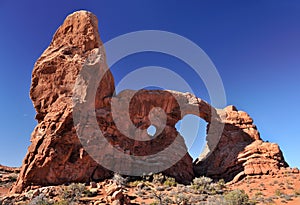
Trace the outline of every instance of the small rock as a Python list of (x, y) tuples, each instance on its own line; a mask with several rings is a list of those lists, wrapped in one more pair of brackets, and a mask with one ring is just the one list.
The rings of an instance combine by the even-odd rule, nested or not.
[(111, 195), (115, 192), (121, 189), (121, 187), (116, 184), (114, 184), (110, 185), (107, 189), (106, 187), (106, 193), (107, 195)]
[(292, 173), (298, 174), (299, 173), (299, 169), (297, 168), (293, 168), (292, 171)]
[(95, 182), (90, 182), (90, 187), (93, 188), (97, 188), (97, 183)]
[(159, 191), (164, 191), (166, 189), (164, 187), (160, 186), (161, 187), (157, 187), (156, 190)]
[(123, 197), (123, 192), (121, 189), (117, 191), (112, 194), (112, 198), (110, 198), (114, 201), (117, 200), (121, 200)]
[(37, 197), (40, 193), (40, 190), (38, 189), (37, 189), (33, 191), (33, 197)]
[(99, 191), (99, 189), (97, 188), (92, 188), (88, 190), (93, 194), (97, 194)]

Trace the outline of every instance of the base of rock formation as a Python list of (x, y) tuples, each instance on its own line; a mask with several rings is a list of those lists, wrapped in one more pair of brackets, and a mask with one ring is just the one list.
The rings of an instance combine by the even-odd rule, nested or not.
[[(105, 180), (101, 182), (92, 182), (88, 184), (73, 183), (68, 185), (48, 186), (39, 188), (37, 187), (20, 194), (11, 194), (0, 192), (0, 204), (51, 204), (55, 203), (66, 204), (94, 204), (98, 205), (105, 204), (139, 204), (164, 203), (172, 205), (175, 204), (202, 204), (215, 203), (219, 204), (234, 203), (231, 193), (242, 193), (237, 190), (244, 190), (248, 197), (248, 201), (257, 204), (270, 204), (279, 205), (283, 204), (294, 205), (298, 205), (300, 201), (300, 174), (298, 168), (282, 168), (278, 173), (265, 175), (247, 176), (240, 181), (235, 183), (231, 182), (226, 184), (222, 182), (211, 182), (206, 178), (198, 178), (203, 182), (207, 182), (201, 189), (194, 184), (188, 185), (177, 184), (169, 178), (163, 179), (161, 174), (152, 178), (136, 179), (127, 180), (117, 175), (114, 178)], [(7, 181), (1, 181), (0, 188), (11, 186), (11, 183)], [(241, 194), (240, 197), (245, 195)]]

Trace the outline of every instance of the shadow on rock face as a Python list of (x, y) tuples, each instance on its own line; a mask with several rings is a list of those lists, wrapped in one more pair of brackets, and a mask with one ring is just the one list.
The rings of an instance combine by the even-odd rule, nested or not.
[[(178, 182), (185, 183), (191, 182), (194, 176), (205, 175), (215, 178), (224, 178), (229, 180), (237, 173), (243, 170), (249, 174), (253, 165), (253, 173), (259, 173), (257, 166), (263, 173), (272, 168), (272, 170), (286, 165), (282, 156), (280, 149), (273, 144), (257, 143), (253, 148), (251, 143), (261, 141), (257, 130), (251, 118), (244, 112), (238, 111), (231, 106), (219, 111), (214, 108), (204, 101), (191, 94), (173, 91), (151, 90), (142, 90), (138, 91), (126, 90), (115, 96), (114, 79), (106, 63), (105, 53), (99, 35), (97, 18), (91, 13), (84, 10), (70, 14), (56, 32), (49, 46), (37, 61), (33, 69), (30, 96), (37, 113), (36, 117), (38, 124), (31, 135), (31, 144), (24, 159), (20, 174), (15, 185), (11, 191), (16, 193), (24, 191), (28, 187), (38, 185), (55, 185), (72, 182), (86, 182), (105, 179), (112, 176), (112, 172), (121, 171), (126, 174), (140, 175), (144, 172), (163, 172), (167, 175), (174, 177)], [(187, 114), (193, 114), (205, 120), (209, 124), (207, 132), (207, 148), (203, 154), (193, 165), (192, 159), (188, 153), (183, 137), (176, 131), (175, 124)], [(266, 161), (260, 165), (256, 157), (262, 150), (267, 153), (271, 150), (275, 152), (276, 157), (272, 155), (257, 157)], [(151, 125), (157, 129), (153, 140), (147, 133), (147, 128)], [(90, 83), (102, 79), (97, 83)]]

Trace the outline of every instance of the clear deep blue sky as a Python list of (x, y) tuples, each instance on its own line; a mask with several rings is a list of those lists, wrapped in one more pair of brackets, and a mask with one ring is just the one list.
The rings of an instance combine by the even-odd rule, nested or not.
[[(12, 166), (19, 166), (27, 150), (31, 133), (36, 123), (34, 119), (35, 113), (29, 95), (32, 68), (35, 62), (50, 42), (55, 31), (67, 15), (77, 10), (85, 9), (93, 12), (98, 16), (101, 39), (105, 42), (119, 35), (134, 31), (152, 29), (174, 32), (187, 38), (199, 45), (208, 55), (214, 63), (223, 81), (227, 98), (227, 104), (234, 104), (238, 109), (248, 111), (260, 131), (262, 139), (279, 144), (288, 163), (292, 166), (300, 167), (299, 109), (300, 95), (300, 3), (296, 0), (283, 1), (279, 0), (217, 1), (173, 1), (169, 0), (159, 1), (95, 1), (88, 0), (60, 1), (56, 0), (46, 1), (32, 1), (0, 0), (0, 89), (1, 93), (0, 108), (0, 164)], [(112, 70), (117, 82), (130, 71), (142, 66), (157, 65), (167, 67), (177, 72), (194, 86), (195, 92), (199, 97), (209, 101), (207, 93), (201, 79), (197, 79), (185, 64), (174, 58), (167, 56), (150, 53), (130, 56), (113, 66)], [(201, 135), (191, 151), (194, 158), (198, 154), (201, 143)]]

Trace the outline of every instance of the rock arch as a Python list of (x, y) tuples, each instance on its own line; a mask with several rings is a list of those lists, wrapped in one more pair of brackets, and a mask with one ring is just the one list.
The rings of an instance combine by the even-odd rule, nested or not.
[[(138, 91), (126, 90), (115, 96), (114, 91), (114, 79), (106, 64), (104, 51), (98, 49), (102, 44), (98, 33), (97, 18), (89, 12), (81, 11), (70, 14), (56, 32), (51, 43), (38, 60), (33, 69), (30, 95), (37, 113), (36, 117), (38, 124), (31, 135), (31, 144), (24, 159), (20, 174), (11, 192), (23, 192), (28, 186), (45, 185), (52, 185), (70, 182), (86, 182), (92, 180), (100, 180), (110, 177), (112, 172), (99, 164), (84, 150), (76, 132), (77, 123), (74, 124), (73, 113), (76, 108), (76, 103), (80, 104), (88, 90), (82, 86), (74, 90), (76, 79), (89, 55), (98, 55), (102, 56), (95, 65), (103, 76), (97, 90), (95, 105), (91, 110), (96, 112), (98, 126), (111, 144), (126, 153), (142, 156), (159, 152), (170, 145), (179, 133), (176, 131), (175, 124), (187, 114), (197, 115), (209, 123), (207, 138), (208, 142), (206, 152), (193, 164), (192, 159), (187, 152), (184, 141), (180, 135), (178, 149), (185, 152), (184, 156), (176, 163), (163, 173), (175, 177), (177, 181), (184, 183), (190, 182), (194, 176), (205, 175), (217, 178), (225, 178), (229, 180), (236, 174), (243, 171), (248, 174), (265, 173), (286, 165), (278, 145), (262, 142), (257, 131), (252, 119), (244, 112), (238, 111), (232, 106), (228, 107), (223, 110), (217, 110), (204, 101), (191, 94), (172, 91), (150, 90), (142, 90)], [(160, 133), (153, 141), (135, 141), (122, 134), (115, 124), (111, 110), (111, 102), (122, 102), (130, 97), (134, 98), (130, 98), (129, 115), (130, 120), (124, 120), (123, 127), (129, 122), (135, 126), (144, 130), (154, 122), (149, 119), (149, 114), (153, 108), (159, 107), (166, 113), (166, 126), (161, 128), (159, 122), (156, 126)], [(269, 153), (258, 159), (255, 154), (256, 150)], [(119, 114), (120, 118), (124, 117), (122, 103), (119, 103)], [(80, 93), (78, 102), (72, 98), (75, 92)], [(86, 126), (86, 130), (92, 133), (93, 129)], [(174, 156), (166, 156), (167, 160)], [(263, 159), (264, 163), (259, 162)], [(82, 81), (82, 85), (86, 82)]]

